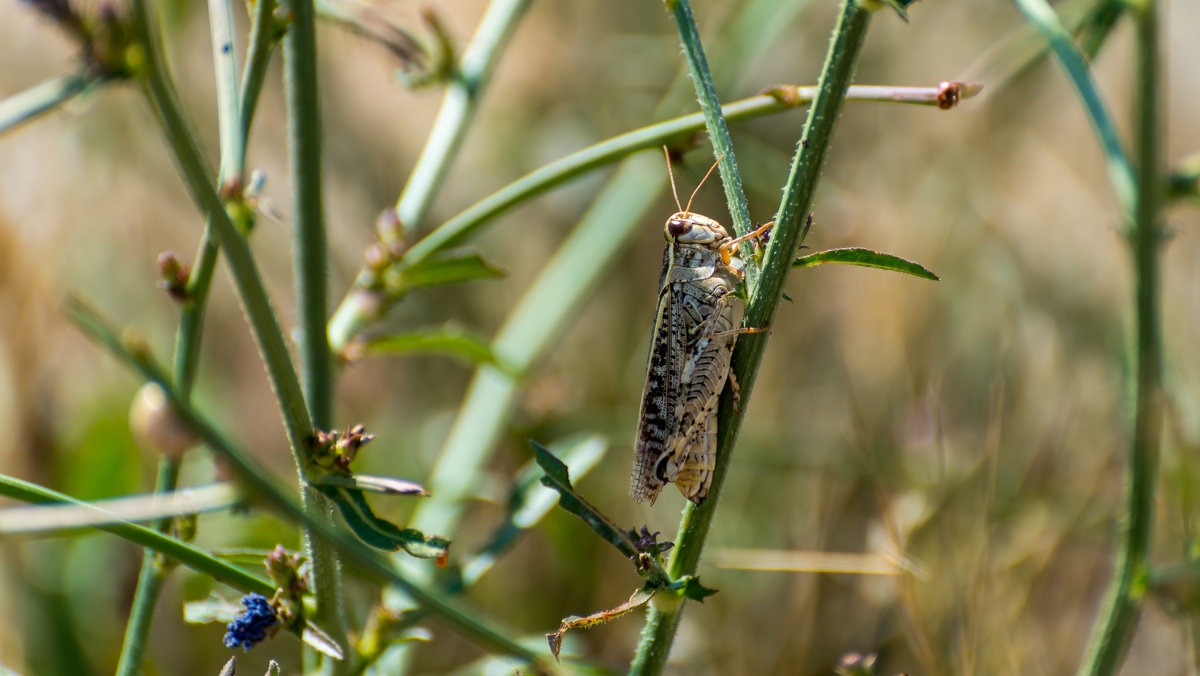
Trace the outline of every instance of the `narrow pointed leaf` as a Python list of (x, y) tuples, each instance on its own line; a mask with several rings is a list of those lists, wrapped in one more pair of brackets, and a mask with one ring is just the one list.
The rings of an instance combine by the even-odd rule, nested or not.
[(531, 440), (530, 444), (535, 453), (535, 459), (543, 471), (542, 484), (560, 493), (559, 506), (582, 519), (595, 533), (618, 549), (621, 553), (635, 561), (640, 574), (656, 585), (669, 584), (670, 577), (653, 557), (638, 550), (628, 531), (622, 529), (575, 491), (570, 481), (568, 468), (547, 449)]
[(699, 583), (698, 577), (693, 576), (689, 576), (683, 579), (681, 591), (684, 597), (695, 601), (702, 602), (707, 597), (716, 594), (718, 590), (705, 587)]
[(922, 278), (936, 281), (940, 278), (929, 269), (917, 263), (889, 254), (878, 252), (863, 248), (839, 248), (814, 253), (796, 259), (793, 263), (793, 268), (809, 267), (826, 263), (842, 263), (896, 271)]
[[(501, 555), (510, 548), (525, 531), (535, 526), (554, 506), (557, 501), (557, 493), (541, 484), (537, 479), (543, 474), (535, 462), (530, 462), (518, 473), (508, 500), (506, 521), (496, 529), (486, 543), (462, 564), (461, 581), (463, 586), (471, 585), (484, 575)], [(559, 441), (550, 445), (556, 449), (562, 460), (577, 477), (585, 475), (602, 459), (608, 448), (605, 439), (596, 434)]]
[(438, 536), (428, 536), (413, 528), (401, 529), (394, 524), (374, 514), (361, 491), (326, 485), (315, 485), (319, 491), (334, 501), (350, 529), (365, 543), (373, 547), (387, 551), (395, 551), (402, 548), (413, 557), (439, 559), (448, 556), (449, 540)]

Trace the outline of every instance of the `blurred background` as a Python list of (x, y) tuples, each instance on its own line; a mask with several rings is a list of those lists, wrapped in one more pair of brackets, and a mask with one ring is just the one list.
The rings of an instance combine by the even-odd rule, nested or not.
[[(879, 674), (1072, 674), (1110, 577), (1126, 472), (1126, 350), (1133, 296), (1119, 213), (1092, 129), (1057, 63), (996, 51), (1025, 25), (1011, 3), (928, 1), (910, 6), (908, 24), (889, 11), (877, 12), (857, 74), (857, 83), (932, 86), (943, 80), (982, 82), (984, 93), (952, 110), (853, 101), (845, 107), (814, 206), (811, 248), (862, 246), (916, 260), (940, 274), (940, 283), (850, 266), (821, 266), (792, 274), (752, 400), (700, 574), (719, 594), (687, 609), (670, 667), (679, 674), (829, 674), (845, 652), (879, 653)], [(59, 311), (63, 297), (77, 294), (117, 323), (145, 333), (160, 358), (169, 358), (177, 312), (157, 282), (156, 255), (171, 249), (190, 262), (203, 227), (151, 114), (134, 85), (117, 83), (0, 138), (0, 431), (0, 471), (89, 500), (150, 490), (156, 458), (138, 451), (125, 420), (138, 380), (73, 328)], [(651, 123), (656, 104), (683, 65), (673, 24), (658, 2), (534, 3), (497, 72), (424, 231), (520, 176), (584, 146)], [(641, 232), (520, 390), (509, 424), (453, 538), (456, 552), (470, 551), (504, 515), (497, 499), (530, 454), (525, 438), (547, 441), (573, 432), (603, 435), (609, 452), (576, 486), (619, 524), (646, 524), (672, 540), (683, 499), (669, 487), (653, 509), (627, 498), (628, 476), (670, 194), (664, 192)], [(353, 282), (380, 211), (395, 202), (442, 99), (438, 90), (410, 91), (394, 83), (389, 52), (337, 27), (319, 27), (332, 300), (339, 301)], [(142, 552), (110, 535), (0, 542), (0, 664), (23, 673), (106, 673), (115, 665)], [(1154, 562), (1179, 563), (1194, 541), (1196, 451), (1200, 446), (1200, 212), (1194, 203), (1169, 207), (1162, 283), (1167, 385), (1171, 397), (1159, 492)], [(617, 606), (640, 584), (627, 562), (567, 513), (555, 509), (466, 596), (515, 635), (539, 637), (563, 618)], [(379, 437), (361, 459), (363, 471), (426, 480), (471, 378), (471, 368), (448, 359), (366, 359), (343, 371), (336, 400), (339, 424), (362, 422)], [(508, 276), (414, 294), (386, 322), (415, 329), (448, 321), (491, 336), (599, 191), (608, 173), (601, 170), (505, 215), (472, 243)], [(196, 402), (282, 478), (294, 475), (274, 399), (223, 264), (212, 296)], [(284, 116), (277, 58), (250, 144), (250, 163), (268, 176), (264, 196), (283, 218), (261, 218), (252, 243), (284, 327), (293, 322)], [(1165, 160), (1171, 165), (1200, 146), (1200, 42), (1200, 4), (1163, 2)], [(837, 8), (831, 2), (780, 2), (780, 37), (718, 94), (733, 101), (777, 83), (814, 84)], [(215, 674), (227, 657), (221, 627), (184, 625), (181, 604), (208, 595), (212, 582), (182, 569), (170, 579), (155, 623), (150, 673)], [(77, 50), (56, 27), (20, 2), (0, 7), (0, 97), (74, 69)], [(215, 159), (217, 134), (207, 17), (201, 3), (161, 3), (170, 60), (193, 120)], [(754, 220), (771, 219), (805, 112), (797, 110), (732, 127)], [(730, 549), (904, 554), (914, 573), (901, 576), (738, 570), (714, 565)], [(1193, 625), (1150, 600), (1131, 646), (1124, 673), (1197, 674)], [(197, 544), (210, 548), (300, 546), (293, 528), (254, 514), (203, 516)], [(1094, 73), (1119, 126), (1130, 128), (1132, 27), (1122, 21), (1097, 56)], [(639, 613), (568, 637), (568, 650), (614, 670), (625, 670), (642, 624)], [(413, 673), (469, 672), (482, 653), (438, 624), (411, 661)], [(487, 3), (463, 0), (435, 6), (460, 48), (468, 42)], [(240, 658), (248, 674), (273, 657), (298, 674), (300, 643), (286, 634)], [(693, 8), (712, 45), (741, 3), (701, 0)], [(705, 141), (675, 167), (680, 192), (689, 192), (713, 161)], [(401, 25), (419, 26), (419, 3), (397, 0), (373, 5)], [(715, 179), (698, 196), (694, 210), (730, 222)], [(206, 452), (195, 452), (186, 467), (186, 482), (208, 482), (216, 473)], [(373, 499), (378, 512), (404, 524), (412, 501)], [(351, 616), (361, 622), (368, 596), (351, 585)]]

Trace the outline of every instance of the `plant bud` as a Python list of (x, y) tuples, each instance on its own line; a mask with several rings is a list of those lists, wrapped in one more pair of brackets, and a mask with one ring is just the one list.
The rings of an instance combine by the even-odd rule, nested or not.
[(178, 459), (189, 448), (197, 443), (197, 437), (193, 430), (178, 416), (162, 388), (157, 383), (146, 383), (138, 392), (133, 401), (130, 411), (130, 426), (138, 445), (147, 451), (155, 451), (168, 457)]

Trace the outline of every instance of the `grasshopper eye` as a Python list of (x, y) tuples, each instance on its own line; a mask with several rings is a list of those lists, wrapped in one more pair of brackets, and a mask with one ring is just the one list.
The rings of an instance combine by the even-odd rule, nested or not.
[(667, 233), (673, 237), (679, 237), (686, 234), (691, 231), (693, 225), (690, 220), (678, 219), (670, 219), (667, 224)]

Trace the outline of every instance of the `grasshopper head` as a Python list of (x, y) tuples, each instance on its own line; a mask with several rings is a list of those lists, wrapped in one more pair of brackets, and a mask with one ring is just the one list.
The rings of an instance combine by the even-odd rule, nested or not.
[(705, 216), (684, 211), (674, 213), (665, 223), (665, 236), (668, 241), (684, 244), (710, 245), (714, 248), (730, 238), (726, 230), (719, 222)]

